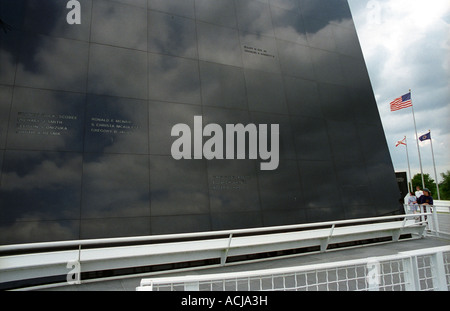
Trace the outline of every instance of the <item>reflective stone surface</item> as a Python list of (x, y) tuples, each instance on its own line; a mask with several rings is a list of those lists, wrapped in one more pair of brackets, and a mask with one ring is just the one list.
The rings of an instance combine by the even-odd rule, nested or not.
[[(65, 21), (68, 10), (60, 0), (1, 0), (0, 16), (13, 30), (0, 33), (0, 244), (179, 233), (293, 224), (383, 215), (398, 212), (398, 192), (393, 168), (372, 89), (348, 5), (342, 0), (81, 0), (81, 25), (70, 25)], [(194, 129), (194, 116), (203, 116), (203, 127), (214, 122), (224, 129), (227, 124), (279, 124), (279, 167), (271, 171), (260, 171), (260, 160), (173, 160), (170, 148), (177, 137), (171, 137), (172, 126), (182, 123)], [(378, 196), (381, 192), (385, 198), (380, 205)], [(229, 144), (224, 140), (221, 146), (225, 149)]]
[(77, 153), (61, 152), (6, 150), (3, 155), (0, 201), (2, 207), (0, 211), (2, 222), (12, 226), (15, 222), (29, 221), (70, 220), (78, 220), (80, 216), (82, 164), (82, 155)]

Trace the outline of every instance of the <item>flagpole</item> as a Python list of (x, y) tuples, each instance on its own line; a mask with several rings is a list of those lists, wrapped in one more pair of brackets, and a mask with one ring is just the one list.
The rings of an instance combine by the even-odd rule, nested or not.
[[(417, 148), (418, 150), (419, 160), (421, 173), (422, 185), (422, 189), (425, 188), (425, 184), (424, 180), (422, 164), (420, 151), (419, 142), (417, 131), (416, 121), (415, 118), (414, 109), (414, 105), (411, 105), (414, 122), (415, 131), (416, 137)], [(412, 102), (412, 95), (411, 97), (411, 104)], [(411, 88), (410, 91), (409, 89), (410, 93), (411, 93)]]
[(413, 192), (412, 180), (412, 176), (411, 174), (409, 158), (408, 152), (408, 148), (407, 139), (405, 135), (405, 140), (406, 152), (408, 167), (409, 177), (409, 181), (407, 177), (408, 190), (411, 192)]
[(432, 141), (431, 134), (431, 130), (429, 130), (430, 138), (430, 142), (432, 154), (434, 170), (436, 183), (438, 198), (439, 201), (440, 199), (440, 195), (438, 182), (436, 168), (434, 154)]

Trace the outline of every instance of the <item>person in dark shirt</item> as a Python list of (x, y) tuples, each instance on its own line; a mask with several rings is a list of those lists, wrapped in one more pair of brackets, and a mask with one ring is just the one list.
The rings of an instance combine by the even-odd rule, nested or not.
[(417, 203), (420, 205), (433, 205), (433, 199), (431, 195), (430, 190), (426, 188), (424, 188), (423, 191), (423, 195), (421, 195), (418, 199)]

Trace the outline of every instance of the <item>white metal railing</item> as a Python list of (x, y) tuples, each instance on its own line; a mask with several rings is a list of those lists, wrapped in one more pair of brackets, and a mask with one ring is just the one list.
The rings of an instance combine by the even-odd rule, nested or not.
[(440, 247), (404, 252), (393, 255), (361, 259), (276, 269), (243, 272), (163, 278), (143, 279), (140, 285), (136, 290), (141, 291), (287, 291), (428, 291), (432, 290), (443, 291), (450, 291), (450, 246)]
[[(411, 215), (416, 214), (416, 219), (422, 222), (427, 222), (427, 229), (429, 234), (435, 235), (441, 237), (450, 237), (450, 205), (446, 204), (445, 205), (441, 202), (446, 202), (444, 201), (439, 201), (441, 203), (430, 206), (431, 205), (412, 205), (404, 204), (404, 210), (407, 215)], [(431, 219), (428, 219), (426, 214), (431, 214)]]
[[(254, 228), (248, 229), (240, 229), (217, 231), (189, 233), (161, 235), (115, 238), (94, 239), (51, 242), (45, 242), (24, 244), (6, 245), (0, 246), (0, 252), (31, 252), (36, 249), (71, 248), (83, 249), (83, 247), (89, 247), (94, 245), (100, 247), (108, 247), (109, 245), (116, 244), (143, 243), (151, 244), (155, 241), (161, 242), (165, 240), (169, 241), (177, 239), (190, 240), (188, 239), (213, 238), (223, 236), (232, 237), (238, 235), (257, 235), (262, 233), (269, 234), (272, 232), (285, 231), (306, 230), (310, 228), (325, 227), (333, 228), (337, 226), (364, 223), (390, 221), (398, 220), (403, 221), (406, 226), (406, 221), (415, 217), (431, 215), (431, 211), (420, 215), (412, 215), (408, 213), (404, 215), (399, 215), (352, 219), (331, 221), (293, 225)], [(420, 223), (427, 224), (427, 222), (424, 218)]]
[[(228, 256), (237, 256), (313, 247), (320, 247), (321, 252), (326, 252), (330, 244), (340, 243), (391, 236), (393, 241), (397, 241), (401, 235), (408, 234), (418, 237), (428, 234), (425, 228), (432, 218), (432, 213), (424, 213), (345, 220), (285, 226), (169, 235), (55, 242), (0, 246), (0, 278), (0, 283), (54, 276), (66, 275), (73, 267), (77, 267), (77, 283), (82, 283), (80, 272), (88, 272), (149, 266), (213, 259), (220, 259), (220, 265), (226, 265)], [(426, 216), (423, 220), (414, 218)], [(7, 253), (12, 255), (1, 255)]]

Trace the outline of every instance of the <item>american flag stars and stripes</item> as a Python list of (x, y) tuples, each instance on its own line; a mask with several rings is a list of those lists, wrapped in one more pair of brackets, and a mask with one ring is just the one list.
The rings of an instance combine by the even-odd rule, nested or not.
[(412, 107), (411, 93), (408, 93), (396, 99), (390, 103), (391, 110), (392, 112), (395, 111), (410, 107)]

